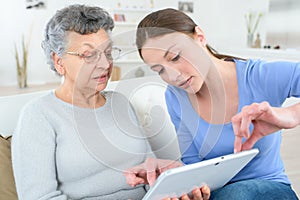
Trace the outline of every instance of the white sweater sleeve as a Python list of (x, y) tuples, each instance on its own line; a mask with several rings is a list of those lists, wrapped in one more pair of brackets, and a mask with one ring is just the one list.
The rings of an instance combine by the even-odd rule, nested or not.
[(37, 108), (33, 102), (25, 107), (21, 113), (15, 133), (13, 134), (12, 143), (12, 161), (16, 187), (19, 200), (64, 200), (69, 198), (56, 188), (58, 188), (57, 176), (55, 164), (56, 160), (55, 156), (56, 146), (56, 136), (54, 128), (49, 123), (38, 107)]

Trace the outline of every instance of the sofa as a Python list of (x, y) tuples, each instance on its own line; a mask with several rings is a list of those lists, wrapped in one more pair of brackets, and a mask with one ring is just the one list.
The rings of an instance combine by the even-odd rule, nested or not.
[[(174, 127), (167, 113), (164, 96), (164, 92), (166, 88), (166, 84), (159, 77), (155, 75), (138, 78), (109, 82), (106, 90), (113, 90), (122, 93), (129, 99), (135, 110), (139, 120), (149, 141), (150, 146), (157, 157), (165, 159), (176, 159), (180, 158), (180, 153)], [(32, 99), (43, 95), (49, 92), (50, 90), (0, 97), (0, 133), (1, 137), (0, 152), (0, 158), (1, 162), (0, 167), (0, 199), (12, 200), (17, 198), (16, 197), (10, 159), (10, 140), (17, 123), (18, 116), (23, 106)], [(286, 145), (282, 146), (283, 159), (290, 163), (285, 163), (290, 171), (291, 169), (291, 173), (287, 172), (293, 183), (296, 187), (295, 188), (299, 196), (300, 186), (300, 175), (299, 164), (297, 165), (291, 159), (290, 149), (288, 147), (290, 142), (296, 141), (295, 138), (289, 137), (282, 142)], [(298, 148), (293, 148), (294, 153), (300, 152)], [(300, 132), (299, 128), (291, 131)], [(296, 102), (292, 101), (293, 102), (287, 102), (287, 105)], [(300, 133), (296, 134), (300, 140)], [(7, 164), (2, 164), (5, 159)], [(4, 173), (6, 178), (2, 179)]]

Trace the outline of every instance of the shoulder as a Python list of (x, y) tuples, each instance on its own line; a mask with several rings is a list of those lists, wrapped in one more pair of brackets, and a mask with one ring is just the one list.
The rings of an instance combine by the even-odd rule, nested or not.
[(166, 91), (165, 90), (165, 95), (172, 96), (181, 97), (186, 95), (186, 92), (185, 91), (181, 89), (176, 87), (177, 86), (168, 85)]
[(167, 104), (169, 103), (173, 104), (174, 103), (179, 103), (179, 101), (185, 101), (187, 97), (187, 95), (186, 91), (185, 91), (181, 89), (176, 87), (177, 86), (168, 85), (168, 86), (165, 92), (165, 96)]
[(258, 59), (250, 59), (246, 60), (234, 60), (236, 64), (237, 68), (243, 68), (243, 67), (248, 70), (270, 70), (275, 71), (273, 70), (279, 71), (283, 71), (296, 68), (300, 69), (300, 62), (281, 61), (269, 61)]
[(168, 109), (169, 114), (176, 113), (181, 113), (182, 109), (186, 109), (189, 104), (190, 104), (186, 91), (183, 90), (174, 86), (169, 85), (165, 93), (166, 104)]
[(257, 67), (265, 65), (266, 61), (258, 59), (250, 59), (244, 60), (234, 59), (234, 61), (236, 64), (237, 69), (241, 69), (242, 68), (246, 69), (257, 68)]
[(43, 95), (39, 97), (34, 98), (24, 105), (21, 112), (31, 113), (35, 113), (44, 109), (49, 109), (51, 104), (52, 107), (54, 105), (52, 104), (53, 98), (53, 91), (50, 91), (50, 92)]
[(122, 93), (110, 90), (106, 91), (102, 91), (101, 93), (107, 98), (114, 98), (112, 97), (119, 98), (126, 98)]
[(239, 77), (247, 77), (247, 80), (257, 79), (264, 81), (265, 79), (269, 79), (272, 80), (281, 77), (289, 77), (293, 74), (298, 71), (300, 71), (300, 63), (285, 61), (270, 61), (250, 59), (248, 60), (235, 60), (237, 73)]
[(127, 97), (121, 93), (120, 92), (112, 91), (103, 91), (102, 93), (105, 98), (106, 98), (107, 102), (108, 102), (117, 106), (122, 106), (122, 103), (124, 107), (124, 103), (129, 103), (129, 101)]
[(54, 105), (51, 101), (53, 94), (49, 92), (49, 93), (31, 100), (31, 101), (26, 104), (22, 109), (19, 116), (17, 126), (15, 130), (14, 135), (20, 135), (18, 134), (22, 132), (22, 134), (28, 135), (32, 135), (37, 134), (37, 130), (41, 130), (43, 126), (44, 127), (48, 127), (49, 121), (48, 115), (51, 110), (52, 110)]

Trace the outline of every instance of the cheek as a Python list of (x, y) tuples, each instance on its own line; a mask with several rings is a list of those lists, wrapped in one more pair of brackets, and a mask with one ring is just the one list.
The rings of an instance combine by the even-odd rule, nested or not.
[(84, 65), (80, 66), (75, 67), (74, 65), (73, 77), (76, 78), (76, 81), (85, 82), (89, 80), (92, 75), (95, 68), (95, 66), (87, 64), (83, 64)]
[(174, 85), (174, 84), (170, 79), (169, 75), (165, 72), (166, 73), (163, 73), (159, 75), (163, 81), (167, 83), (167, 84)]
[(74, 79), (78, 76), (80, 69), (74, 66), (67, 66), (69, 67), (65, 68), (66, 70), (66, 74), (65, 74), (66, 76), (72, 78), (70, 79)]
[(114, 65), (113, 64), (112, 62), (109, 66), (109, 72), (111, 73)]

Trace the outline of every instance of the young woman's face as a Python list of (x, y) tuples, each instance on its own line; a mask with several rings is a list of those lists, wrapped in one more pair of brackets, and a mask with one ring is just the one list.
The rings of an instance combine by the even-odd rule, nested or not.
[(205, 51), (205, 45), (202, 45), (200, 41), (198, 41), (197, 37), (194, 38), (181, 33), (172, 33), (162, 36), (148, 39), (143, 47), (141, 52), (145, 63), (149, 65), (151, 69), (159, 74), (164, 81), (170, 84), (185, 90), (189, 93), (194, 94), (198, 92), (201, 88), (203, 84), (209, 69), (210, 63), (210, 59), (208, 55)]
[(110, 52), (112, 48), (112, 44), (108, 34), (102, 29), (95, 33), (86, 35), (82, 35), (74, 32), (69, 32), (67, 37), (68, 41), (67, 48), (63, 57), (62, 58), (62, 63), (65, 68), (65, 72), (64, 76), (66, 81), (73, 83), (76, 87), (82, 90), (102, 91), (106, 86), (111, 74), (112, 68), (112, 61), (109, 57)]

